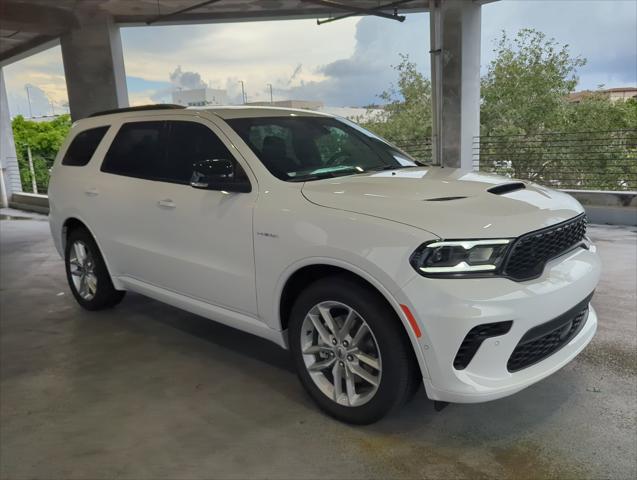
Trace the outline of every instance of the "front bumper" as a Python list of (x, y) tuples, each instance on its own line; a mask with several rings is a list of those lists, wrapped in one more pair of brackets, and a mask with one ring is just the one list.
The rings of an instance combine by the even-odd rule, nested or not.
[[(415, 277), (402, 288), (422, 332), (419, 343), (427, 369), (423, 376), (427, 394), (430, 399), (458, 403), (474, 403), (497, 399), (517, 392), (555, 372), (574, 358), (593, 338), (597, 325), (596, 311), (589, 306), (588, 318), (579, 332), (558, 350), (535, 364), (514, 372), (507, 370), (507, 363), (512, 353), (524, 335), (532, 328), (550, 321), (570, 310), (593, 292), (599, 280), (601, 265), (592, 245), (589, 250), (579, 248), (549, 262), (540, 278), (525, 282), (517, 282), (503, 278), (459, 279), (438, 279)], [(484, 340), (468, 365), (462, 370), (454, 368), (453, 362), (463, 340), (470, 330), (480, 324), (513, 321), (512, 326), (506, 334)]]

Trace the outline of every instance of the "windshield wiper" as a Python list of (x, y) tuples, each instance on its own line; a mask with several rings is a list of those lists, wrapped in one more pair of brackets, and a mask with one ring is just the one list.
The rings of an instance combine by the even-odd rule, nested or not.
[(369, 169), (365, 171), (382, 171), (393, 170), (409, 168), (413, 168), (417, 166), (418, 165), (384, 165), (377, 167)]
[(293, 182), (302, 182), (329, 178), (333, 178), (352, 175), (359, 172), (353, 172), (349, 170), (341, 171), (314, 173), (306, 175), (296, 177), (292, 177), (287, 180)]
[(357, 173), (362, 173), (363, 170), (353, 166), (345, 166), (331, 169), (328, 168), (318, 169), (303, 175), (292, 177), (287, 181), (298, 182), (302, 182), (310, 180), (316, 180), (328, 178), (332, 178), (351, 175)]

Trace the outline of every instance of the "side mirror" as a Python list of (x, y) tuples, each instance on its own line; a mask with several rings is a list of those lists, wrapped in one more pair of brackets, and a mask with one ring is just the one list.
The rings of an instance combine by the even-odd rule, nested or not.
[(190, 185), (194, 188), (214, 190), (221, 190), (231, 192), (241, 192), (246, 193), (251, 191), (251, 186), (249, 180), (242, 178), (237, 178), (235, 170), (235, 164), (232, 160), (226, 159), (207, 159), (195, 163), (193, 166), (193, 171), (190, 182)]

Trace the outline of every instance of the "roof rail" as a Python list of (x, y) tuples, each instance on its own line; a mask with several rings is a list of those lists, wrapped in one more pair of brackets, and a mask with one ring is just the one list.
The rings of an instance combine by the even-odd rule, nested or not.
[(152, 105), (146, 105), (130, 107), (121, 108), (96, 112), (89, 115), (89, 118), (111, 114), (117, 113), (130, 112), (145, 111), (162, 110), (183, 109), (187, 108), (185, 106), (173, 104), (156, 104)]

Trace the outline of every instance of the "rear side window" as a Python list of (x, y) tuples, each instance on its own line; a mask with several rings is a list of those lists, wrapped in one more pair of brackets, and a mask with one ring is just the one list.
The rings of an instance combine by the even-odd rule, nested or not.
[(62, 160), (62, 165), (75, 166), (84, 166), (88, 164), (99, 144), (109, 128), (109, 126), (104, 126), (83, 131), (75, 136), (67, 150)]
[(128, 176), (143, 178), (156, 178), (158, 169), (163, 161), (164, 154), (161, 147), (164, 127), (165, 121), (150, 121), (148, 122), (133, 122), (122, 125), (111, 145), (105, 157), (101, 170), (105, 172)]
[[(198, 123), (185, 121), (150, 121), (148, 122), (133, 122), (122, 125), (105, 157), (101, 170), (108, 173), (172, 183), (189, 184), (192, 176), (194, 164), (204, 160), (219, 159), (227, 159), (235, 161), (233, 156), (217, 135), (206, 126)], [(235, 176), (239, 179), (248, 178), (242, 168), (235, 162)]]

